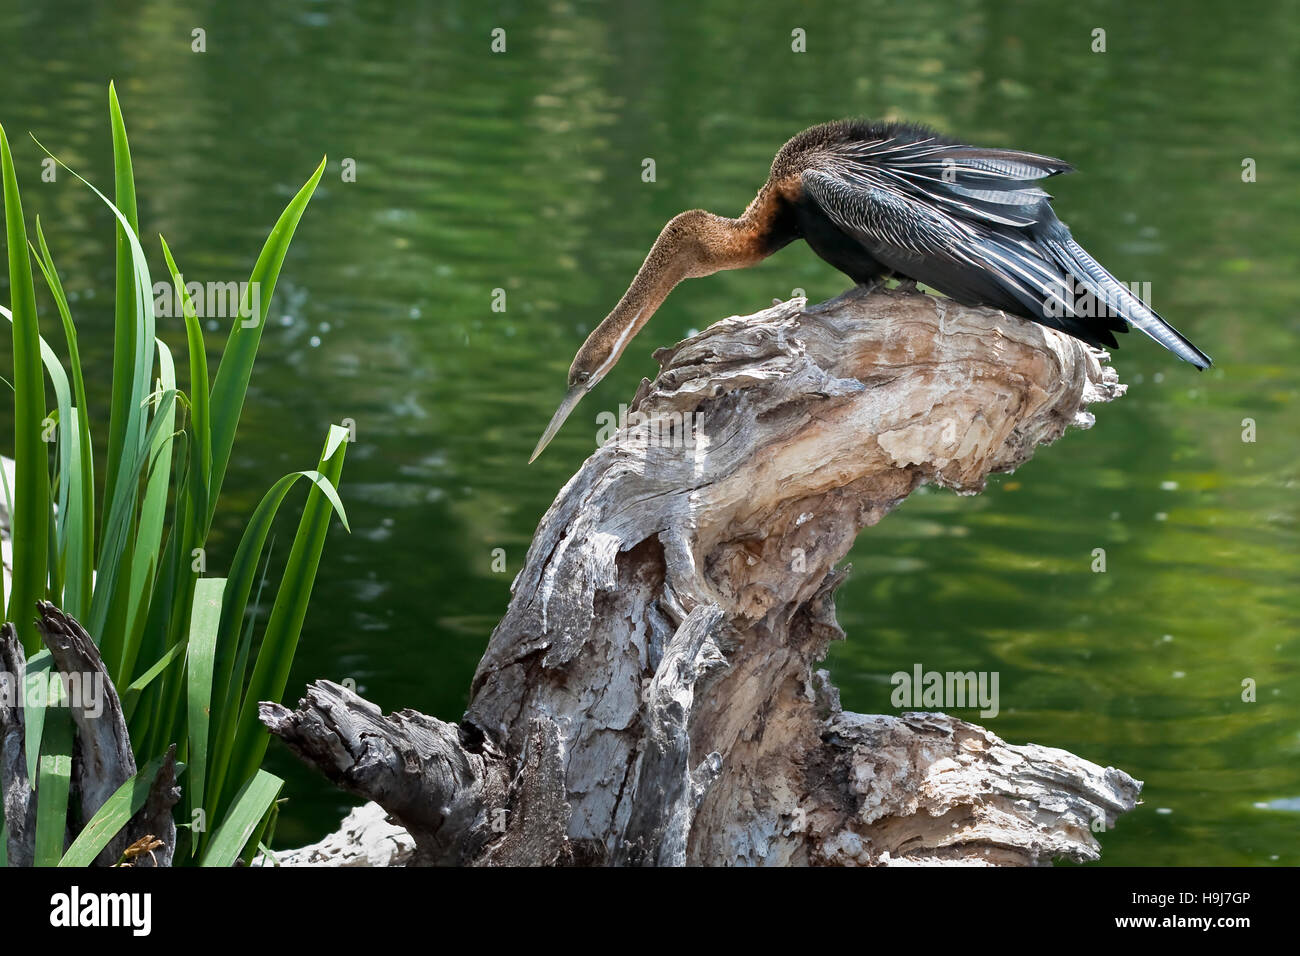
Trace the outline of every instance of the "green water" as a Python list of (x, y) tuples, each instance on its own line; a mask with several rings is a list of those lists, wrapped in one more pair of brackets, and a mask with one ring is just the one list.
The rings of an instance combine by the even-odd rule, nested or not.
[[(372, 701), (454, 719), (540, 514), (593, 446), (596, 410), (617, 407), (655, 367), (649, 353), (724, 315), (753, 311), (801, 287), (816, 301), (843, 291), (846, 281), (800, 244), (749, 270), (682, 285), (537, 464), (524, 464), (560, 393), (573, 351), (618, 298), (663, 222), (684, 207), (739, 214), (783, 140), (811, 123), (852, 114), (913, 118), (977, 142), (1063, 155), (1082, 171), (1052, 183), (1058, 210), (1087, 248), (1125, 281), (1150, 282), (1152, 304), (1217, 360), (1201, 375), (1134, 334), (1115, 359), (1130, 394), (976, 499), (935, 492), (917, 496), (858, 541), (838, 606), (848, 638), (828, 659), (848, 709), (891, 713), (889, 674), (912, 669), (998, 671), (1002, 713), (984, 723), (1010, 741), (1060, 746), (1145, 779), (1144, 804), (1103, 837), (1106, 864), (1300, 864), (1300, 657), (1296, 522), (1300, 301), (1300, 4), (1141, 4), (692, 2), (628, 3), (124, 2), (4, 2), (0, 11), (0, 116), (16, 144), (29, 214), (40, 213), (74, 303), (96, 416), (105, 414), (111, 349), (111, 223), (99, 202), (68, 178), (44, 185), (28, 128), (75, 167), (110, 182), (105, 86), (115, 77), (133, 137), (144, 236), (165, 233), (189, 280), (241, 280), (286, 199), (327, 153), (331, 167), (300, 229), (277, 292), (208, 564), (227, 563), (245, 517), (278, 474), (313, 464), (329, 421), (356, 420), (342, 487), (354, 531), (332, 530), (289, 693), (316, 677), (353, 678)], [(331, 830), (349, 801), (273, 745), (272, 768), (290, 781), (277, 842), (298, 845)], [(185, 340), (176, 319), (159, 327), (178, 350)], [(492, 28), (507, 30), (507, 52), (488, 51)], [(207, 53), (191, 53), (192, 29), (206, 30)], [(807, 31), (807, 53), (791, 52), (792, 29)], [(1257, 183), (1242, 183), (1244, 157), (1257, 161)], [(1093, 28), (1106, 29), (1107, 52), (1092, 53)], [(341, 181), (342, 159), (356, 160), (356, 183)], [(1107, 572), (1092, 573), (1094, 548), (1106, 549)], [(1257, 702), (1242, 701), (1242, 680), (1257, 682)], [(495, 548), (506, 549), (507, 572), (492, 572)], [(656, 182), (642, 182), (643, 159), (655, 159)], [(506, 290), (506, 312), (492, 311), (493, 289)], [(1243, 442), (1243, 418), (1255, 422), (1256, 441)]]

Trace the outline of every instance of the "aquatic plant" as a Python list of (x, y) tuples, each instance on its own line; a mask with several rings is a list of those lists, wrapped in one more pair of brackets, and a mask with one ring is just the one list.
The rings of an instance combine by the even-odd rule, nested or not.
[[(27, 778), (36, 785), (35, 864), (90, 864), (139, 807), (172, 744), (183, 769), (175, 864), (231, 865), (247, 847), (255, 850), (272, 819), (282, 781), (260, 768), (269, 738), (256, 717), (259, 700), (280, 700), (296, 650), (332, 512), (348, 525), (338, 487), (348, 432), (331, 425), (317, 466), (276, 480), (252, 513), (223, 577), (212, 574), (206, 550), (272, 295), (293, 234), (323, 174), (325, 160), (291, 200), (270, 232), (241, 296), (211, 382), (199, 309), (164, 239), (159, 247), (185, 323), (189, 391), (179, 389), (172, 352), (156, 334), (156, 289), (141, 241), (130, 147), (117, 95), (109, 85), (115, 183), (113, 201), (84, 179), (117, 220), (114, 355), (101, 495), (97, 506), (91, 420), (73, 313), (39, 218), (29, 241), (10, 144), (0, 127), (0, 157), (11, 304), (0, 312), (13, 325), (14, 487), (3, 481), (13, 535), (12, 586), (3, 597), (5, 619), (15, 627), (27, 656), (24, 711)], [(138, 771), (90, 819), (68, 828), (74, 729), (67, 707), (56, 706), (67, 685), (56, 678), (35, 620), (39, 601), (48, 601), (81, 623), (94, 639), (126, 721)], [(271, 607), (259, 631), (255, 614), (269, 573), (268, 539), (276, 513), (299, 478), (307, 478), (307, 497)], [(42, 275), (61, 322), (63, 357), (40, 335), (34, 275)], [(65, 848), (68, 830), (81, 836)], [(34, 681), (45, 693), (29, 694)], [(55, 402), (47, 405), (47, 381)]]

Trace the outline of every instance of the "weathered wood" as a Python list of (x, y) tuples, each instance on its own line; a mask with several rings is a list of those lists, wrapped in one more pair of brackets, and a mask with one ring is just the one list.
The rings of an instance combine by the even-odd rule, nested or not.
[(176, 744), (172, 742), (167, 749), (164, 760), (146, 798), (145, 804), (124, 828), (122, 839), (128, 847), (142, 838), (151, 837), (163, 844), (149, 853), (137, 857), (132, 865), (139, 868), (172, 866), (176, 845), (176, 830), (173, 807), (180, 801), (182, 791), (177, 779)]
[(645, 694), (645, 721), (644, 742), (632, 777), (636, 793), (649, 794), (658, 790), (658, 799), (639, 799), (634, 805), (621, 842), (614, 852), (614, 862), (626, 865), (685, 865), (691, 818), (702, 797), (721, 770), (721, 756), (716, 752), (709, 753), (696, 767), (692, 767), (689, 719), (693, 710), (696, 683), (711, 669), (727, 664), (717, 644), (725, 616), (716, 604), (698, 605), (675, 632)]
[[(631, 407), (638, 417), (586, 461), (543, 517), (472, 684), (470, 705), (457, 733), (444, 724), (439, 736), (471, 774), (489, 773), (493, 784), (440, 772), (429, 776), (421, 759), (377, 788), (361, 784), (356, 761), (406, 738), (410, 711), (388, 718), (367, 709), (365, 749), (348, 725), (321, 721), (334, 705), (314, 684), (298, 712), (269, 708), (268, 724), (310, 761), (409, 824), (411, 806), (455, 802), (450, 789), (469, 789), (474, 839), (457, 844), (429, 814), (411, 830), (418, 847), (436, 838), (439, 862), (548, 862), (646, 864), (1035, 863), (1096, 857), (1093, 831), (1133, 805), (1140, 785), (1124, 774), (1045, 747), (1011, 747), (983, 729), (939, 714), (865, 717), (839, 712), (833, 688), (813, 670), (840, 631), (832, 598), (847, 569), (835, 569), (857, 537), (923, 483), (977, 494), (990, 473), (1012, 470), (1071, 425), (1090, 427), (1089, 405), (1124, 393), (1101, 354), (1041, 326), (911, 291), (857, 289), (813, 309), (796, 299), (751, 316), (726, 319), (657, 356), (663, 370), (639, 389)], [(499, 819), (505, 809), (505, 828), (476, 850), (484, 819)]]
[(376, 803), (370, 802), (351, 811), (344, 819), (339, 829), (318, 843), (297, 849), (277, 852), (272, 860), (264, 855), (256, 858), (252, 866), (314, 866), (359, 867), (404, 866), (412, 860), (415, 848), (413, 840), (407, 830), (391, 821), (386, 811)]
[(493, 836), (489, 814), (504, 803), (508, 791), (507, 770), (499, 753), (485, 742), (473, 740), (461, 727), (408, 710), (384, 718), (378, 708), (341, 685), (319, 680), (310, 687), (296, 714), (277, 704), (263, 702), (259, 709), (261, 720), (304, 760), (322, 770), (330, 780), (347, 791), (376, 800), (414, 836), (415, 844), (414, 862), (422, 864), (458, 863), (477, 855)]
[[(93, 639), (76, 620), (48, 602), (37, 602), (37, 627), (53, 661), (51, 673), (61, 678), (75, 733), (72, 761), (71, 795), (77, 802), (71, 817), (84, 824), (137, 769), (121, 704)], [(34, 855), (36, 792), (27, 775), (23, 740), (25, 724), (22, 703), (26, 677), (26, 660), (12, 624), (0, 628), (0, 681), (19, 691), (15, 697), (7, 689), (0, 703), (0, 786), (4, 793), (8, 833), (7, 852), (11, 865), (30, 865)], [(170, 866), (174, 854), (176, 835), (172, 809), (181, 794), (175, 778), (175, 749), (173, 745), (140, 811), (127, 823), (96, 858), (96, 866), (110, 866), (118, 862), (126, 848), (146, 835), (162, 841), (162, 846), (133, 863), (137, 866)], [(74, 837), (78, 828), (70, 822), (69, 834)]]
[(1111, 828), (1119, 815), (1135, 806), (1141, 785), (1119, 770), (1099, 767), (1064, 751), (1035, 745), (1011, 746), (987, 730), (944, 714), (905, 713), (897, 717), (834, 713), (824, 724), (823, 736), (835, 786), (812, 791), (806, 825), (817, 851), (814, 862), (829, 864), (943, 864), (1032, 865), (1061, 857), (1079, 861), (1095, 860), (1101, 854), (1090, 834)]
[(24, 680), (27, 659), (13, 623), (5, 623), (0, 629), (0, 788), (7, 827), (6, 851), (9, 866), (31, 866), (34, 859), (36, 812), (35, 793), (28, 776), (25, 751), (25, 720), (23, 706)]
[[(79, 799), (82, 820), (89, 820), (116, 790), (137, 772), (124, 715), (94, 641), (75, 620), (47, 602), (38, 602), (37, 628), (53, 659), (52, 671), (62, 677), (69, 711), (76, 729), (77, 745), (72, 771), (72, 791)], [(109, 843), (96, 859), (96, 865), (111, 866), (133, 840), (124, 829)], [(163, 841), (169, 846), (174, 844), (174, 828), (170, 838)], [(70, 686), (73, 680), (79, 681), (80, 687)]]

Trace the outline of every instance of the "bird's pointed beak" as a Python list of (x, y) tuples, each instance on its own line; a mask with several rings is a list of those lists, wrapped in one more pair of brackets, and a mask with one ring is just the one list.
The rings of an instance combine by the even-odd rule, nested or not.
[(569, 389), (550, 421), (529, 460), (530, 464), (537, 458), (559, 430), (567, 418), (586, 393), (586, 388), (582, 385), (575, 385)]

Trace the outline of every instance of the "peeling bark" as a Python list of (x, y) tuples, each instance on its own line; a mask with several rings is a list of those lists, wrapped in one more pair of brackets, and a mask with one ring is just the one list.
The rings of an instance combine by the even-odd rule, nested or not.
[[(1012, 747), (981, 728), (938, 714), (867, 717), (840, 712), (834, 688), (813, 668), (842, 632), (835, 619), (834, 592), (848, 570), (835, 568), (858, 536), (923, 483), (978, 494), (990, 473), (1011, 471), (1071, 426), (1092, 426), (1088, 405), (1124, 394), (1103, 354), (1036, 324), (914, 292), (859, 288), (813, 309), (796, 299), (751, 316), (726, 319), (657, 356), (663, 370), (635, 394), (632, 420), (567, 483), (539, 524), (505, 616), (494, 632), (472, 683), (470, 705), (459, 727), (434, 722), (444, 754), (431, 764), (419, 749), (398, 771), (386, 748), (409, 754), (411, 711), (387, 718), (352, 694), (346, 710), (365, 713), (365, 734), (336, 716), (340, 697), (324, 681), (313, 685), (297, 711), (267, 706), (265, 721), (298, 752), (352, 792), (375, 800), (411, 829), (420, 862), (759, 865), (945, 863), (1048, 863), (1054, 858), (1095, 859), (1094, 830), (1134, 805), (1141, 785), (1123, 773), (1047, 747)], [(362, 773), (376, 763), (389, 768), (377, 784)]]

